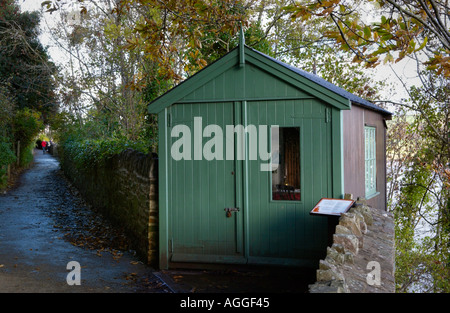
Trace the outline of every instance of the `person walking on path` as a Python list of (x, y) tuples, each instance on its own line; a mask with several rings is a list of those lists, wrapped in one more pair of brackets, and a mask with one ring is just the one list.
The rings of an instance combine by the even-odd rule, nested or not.
[(45, 140), (44, 139), (41, 143), (42, 148), (43, 152), (44, 155), (45, 153), (45, 152), (47, 144)]

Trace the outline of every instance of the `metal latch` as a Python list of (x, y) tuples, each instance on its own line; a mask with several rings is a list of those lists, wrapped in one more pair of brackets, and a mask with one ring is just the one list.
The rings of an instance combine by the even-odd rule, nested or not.
[(232, 216), (232, 212), (239, 212), (239, 208), (227, 208), (223, 209), (226, 211), (226, 217), (230, 217)]

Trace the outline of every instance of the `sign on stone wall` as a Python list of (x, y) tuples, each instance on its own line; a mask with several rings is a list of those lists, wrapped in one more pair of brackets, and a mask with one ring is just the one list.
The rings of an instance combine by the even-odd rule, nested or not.
[(311, 214), (328, 215), (339, 216), (343, 213), (346, 213), (353, 205), (355, 201), (353, 200), (342, 199), (338, 199), (322, 198), (315, 206), (310, 213)]

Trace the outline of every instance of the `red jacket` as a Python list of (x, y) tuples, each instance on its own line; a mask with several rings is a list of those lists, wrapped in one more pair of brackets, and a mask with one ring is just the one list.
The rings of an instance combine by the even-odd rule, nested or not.
[(46, 147), (47, 144), (46, 141), (42, 141), (41, 143), (42, 147)]

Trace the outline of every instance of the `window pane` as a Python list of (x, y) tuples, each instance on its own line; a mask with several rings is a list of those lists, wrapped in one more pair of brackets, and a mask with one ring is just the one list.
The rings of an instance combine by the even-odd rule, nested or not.
[(376, 137), (375, 139), (376, 132), (376, 127), (365, 127), (365, 177), (365, 185), (366, 197), (376, 193)]
[(271, 144), (272, 148), (272, 200), (280, 200), (297, 201), (301, 199), (300, 186), (300, 146), (299, 127), (273, 127), (272, 130)]

